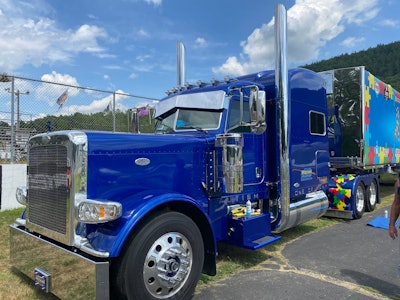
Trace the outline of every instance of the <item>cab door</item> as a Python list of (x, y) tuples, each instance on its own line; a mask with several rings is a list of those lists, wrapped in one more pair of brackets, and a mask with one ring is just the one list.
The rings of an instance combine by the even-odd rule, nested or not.
[(243, 175), (244, 187), (262, 183), (264, 181), (265, 163), (265, 134), (256, 134), (251, 132), (250, 121), (250, 116), (248, 100), (246, 96), (246, 91), (236, 90), (231, 93), (229, 113), (227, 125), (227, 133), (239, 133), (243, 135)]

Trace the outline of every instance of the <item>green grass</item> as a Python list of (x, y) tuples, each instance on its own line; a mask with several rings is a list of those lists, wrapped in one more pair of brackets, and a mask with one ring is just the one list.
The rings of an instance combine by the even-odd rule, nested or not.
[[(213, 277), (212, 276), (202, 275), (198, 285), (198, 290), (221, 279), (227, 278), (240, 271), (257, 267), (260, 263), (267, 263), (282, 260), (281, 251), (286, 244), (302, 236), (345, 221), (340, 219), (322, 217), (318, 219), (314, 219), (293, 228), (287, 230), (280, 234), (282, 238), (280, 241), (266, 248), (255, 251), (247, 250), (221, 243), (218, 246), (217, 271), (217, 275)], [(0, 212), (0, 299), (22, 300), (29, 299), (41, 299), (46, 300), (55, 299), (51, 295), (47, 295), (38, 290), (33, 286), (32, 282), (15, 273), (10, 270), (9, 255), (9, 227), (20, 214), (22, 211), (20, 208), (13, 210)], [(389, 206), (393, 199), (393, 184), (381, 185), (381, 191), (382, 203), (377, 205), (377, 209)]]
[(0, 212), (0, 299), (21, 300), (29, 299), (30, 300), (47, 300), (56, 299), (51, 295), (47, 295), (35, 288), (31, 281), (27, 280), (24, 276), (19, 275), (12, 271), (9, 260), (9, 225), (13, 223), (16, 218), (21, 215), (22, 209), (16, 209)]

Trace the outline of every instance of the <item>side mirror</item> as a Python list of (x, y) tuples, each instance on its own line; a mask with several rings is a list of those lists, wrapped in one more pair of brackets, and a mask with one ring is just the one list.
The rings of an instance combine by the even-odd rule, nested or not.
[(133, 133), (139, 133), (139, 120), (138, 116), (137, 109), (130, 109), (128, 114), (128, 118), (130, 118), (130, 131)]
[(154, 132), (155, 120), (155, 119), (151, 117), (152, 113), (155, 109), (148, 105), (143, 107), (133, 108), (128, 110), (128, 117), (129, 131), (133, 133), (150, 133)]
[(266, 103), (266, 98), (265, 91), (260, 91), (257, 89), (252, 89), (250, 95), (249, 103), (249, 107), (251, 122), (250, 126), (253, 133), (262, 134), (266, 129), (266, 123), (265, 119), (266, 109), (265, 111)]

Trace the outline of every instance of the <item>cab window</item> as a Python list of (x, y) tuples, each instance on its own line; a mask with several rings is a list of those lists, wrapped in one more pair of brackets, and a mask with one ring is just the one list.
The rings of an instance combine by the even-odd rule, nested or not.
[(309, 116), (309, 121), (310, 121), (309, 125), (310, 133), (313, 135), (325, 135), (326, 133), (326, 129), (325, 114), (314, 111), (310, 111)]

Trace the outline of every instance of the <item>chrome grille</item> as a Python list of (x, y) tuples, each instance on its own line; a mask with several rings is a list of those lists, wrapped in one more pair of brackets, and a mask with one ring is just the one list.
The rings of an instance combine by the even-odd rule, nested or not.
[(29, 210), (28, 215), (28, 219), (30, 223), (34, 224), (61, 234), (66, 234), (67, 228), (68, 200), (69, 188), (67, 148), (65, 145), (59, 145), (52, 144), (34, 147), (30, 149), (29, 156), (28, 187), (28, 204)]

